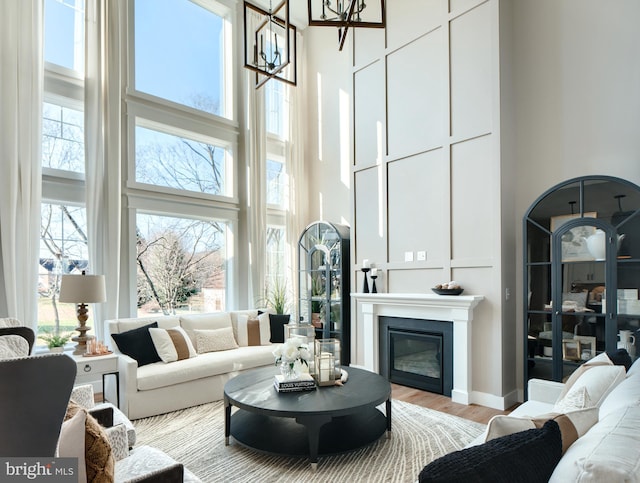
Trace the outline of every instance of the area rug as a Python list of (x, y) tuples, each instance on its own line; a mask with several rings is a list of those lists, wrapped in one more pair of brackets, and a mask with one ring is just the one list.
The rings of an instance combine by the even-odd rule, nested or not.
[(373, 444), (350, 453), (332, 456), (320, 457), (316, 471), (312, 470), (307, 459), (276, 456), (261, 453), (245, 448), (231, 438), (230, 446), (224, 445), (224, 409), (221, 401), (161, 415), (134, 421), (137, 432), (137, 445), (145, 444), (161, 449), (183, 464), (205, 483), (234, 482), (321, 482), (325, 483), (362, 482), (415, 482), (420, 471), (427, 463), (445, 454), (462, 448), (482, 432), (484, 425), (412, 404), (393, 400), (392, 405), (392, 438), (383, 437)]

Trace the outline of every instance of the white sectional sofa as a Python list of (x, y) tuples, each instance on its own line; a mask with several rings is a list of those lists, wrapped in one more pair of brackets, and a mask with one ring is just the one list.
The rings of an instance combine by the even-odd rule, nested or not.
[(640, 482), (640, 361), (631, 365), (629, 355), (619, 351), (611, 355), (620, 365), (615, 365), (604, 352), (578, 368), (564, 384), (533, 379), (528, 382), (529, 399), (509, 414), (496, 416), (489, 421), (486, 431), (464, 449), (447, 454), (427, 464), (419, 474), (418, 483), (431, 483), (437, 481), (519, 482), (535, 483)]
[[(252, 368), (274, 364), (273, 345), (269, 341), (268, 313), (265, 323), (264, 316), (260, 317), (260, 335), (261, 345), (247, 345), (247, 338), (242, 336), (243, 319), (258, 317), (257, 309), (241, 311), (181, 316), (166, 316), (105, 320), (105, 337), (111, 349), (118, 354), (120, 408), (131, 420), (164, 413), (222, 399), (224, 386), (231, 377)], [(158, 328), (165, 329), (180, 327), (188, 334), (195, 346), (195, 330), (208, 331), (232, 327), (235, 339), (240, 341), (238, 348), (201, 353), (194, 357), (167, 363), (161, 361), (139, 366), (136, 360), (121, 352), (111, 336), (142, 327), (157, 321)], [(115, 388), (112, 381), (106, 381), (113, 384), (106, 387), (105, 391), (110, 395)]]

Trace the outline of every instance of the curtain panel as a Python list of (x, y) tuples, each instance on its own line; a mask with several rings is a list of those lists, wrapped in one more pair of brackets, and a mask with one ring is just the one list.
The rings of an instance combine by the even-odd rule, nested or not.
[(121, 27), (124, 23), (123, 15), (125, 6), (119, 0), (107, 2), (87, 2), (85, 37), (85, 148), (86, 170), (86, 200), (90, 270), (91, 274), (104, 274), (105, 278), (107, 301), (102, 304), (94, 304), (93, 318), (95, 334), (100, 340), (104, 339), (103, 320), (117, 318), (119, 314), (121, 259), (121, 113), (120, 85), (122, 64)]
[(0, 258), (2, 269), (0, 280), (0, 316), (16, 317), (25, 325), (37, 330), (37, 298), (38, 264), (33, 262), (39, 257), (41, 186), (41, 125), (43, 78), (43, 5), (41, 0), (1, 0), (0, 5), (0, 140), (0, 164), (2, 171), (0, 178)]

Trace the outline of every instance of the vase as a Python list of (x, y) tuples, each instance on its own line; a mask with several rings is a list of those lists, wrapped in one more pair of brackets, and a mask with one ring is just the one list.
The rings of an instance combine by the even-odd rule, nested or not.
[(636, 342), (635, 337), (630, 330), (620, 330), (618, 335), (619, 341), (617, 344), (617, 348), (621, 349), (626, 349), (632, 359), (635, 358), (636, 353), (635, 342)]
[(300, 375), (300, 364), (295, 361), (282, 361), (280, 365), (280, 370), (285, 380), (292, 380), (297, 379)]

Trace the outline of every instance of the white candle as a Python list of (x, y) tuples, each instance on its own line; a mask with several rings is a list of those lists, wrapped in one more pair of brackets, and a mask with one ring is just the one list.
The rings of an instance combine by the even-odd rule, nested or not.
[(319, 366), (318, 371), (320, 375), (320, 382), (328, 382), (333, 380), (333, 375), (335, 367), (334, 358), (332, 354), (328, 353), (322, 353), (319, 362)]
[(362, 268), (370, 268), (370, 261), (367, 259), (363, 259), (362, 264)]
[(377, 268), (372, 268), (371, 271), (371, 276), (377, 276), (378, 270)]

